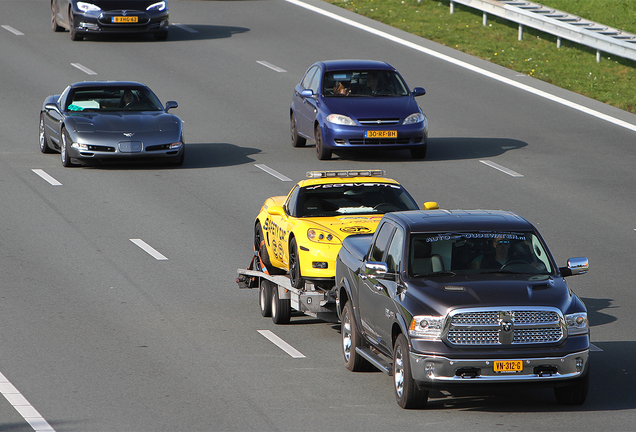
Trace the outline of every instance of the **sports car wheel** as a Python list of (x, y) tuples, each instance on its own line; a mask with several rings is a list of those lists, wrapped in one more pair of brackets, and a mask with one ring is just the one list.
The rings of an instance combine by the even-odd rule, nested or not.
[(304, 147), (306, 144), (306, 139), (298, 135), (297, 124), (296, 119), (294, 114), (292, 112), (290, 119), (290, 124), (291, 136), (292, 146), (295, 147)]
[(56, 18), (56, 12), (55, 5), (54, 1), (51, 1), (51, 22), (52, 28), (54, 32), (60, 32), (64, 31), (64, 28), (58, 25)]
[(263, 317), (272, 317), (272, 301), (273, 289), (272, 284), (269, 280), (261, 279), (259, 294), (259, 306)]
[(341, 324), (342, 348), (344, 364), (347, 369), (354, 372), (371, 370), (372, 366), (368, 361), (359, 355), (356, 351), (356, 347), (360, 347), (363, 345), (361, 337), (360, 337), (354, 320), (351, 303), (349, 300), (345, 305), (342, 315)]
[(50, 153), (52, 152), (48, 145), (48, 139), (46, 135), (45, 127), (44, 122), (43, 113), (40, 114), (39, 127), (39, 141), (40, 149), (42, 153)]
[(317, 157), (320, 160), (327, 160), (331, 159), (332, 155), (332, 151), (324, 147), (323, 135), (321, 130), (320, 125), (316, 125), (315, 132), (315, 141), (316, 145)]
[(299, 289), (304, 287), (304, 279), (302, 278), (297, 243), (295, 238), (292, 238), (290, 242), (289, 251), (289, 270), (290, 280), (292, 287)]
[(289, 323), (291, 315), (291, 303), (290, 299), (279, 299), (279, 291), (278, 287), (274, 286), (272, 288), (273, 292), (271, 306), (271, 313), (272, 319), (275, 324), (284, 324)]
[[(257, 222), (255, 226), (254, 239), (254, 246), (255, 250), (259, 251), (259, 254), (264, 266), (266, 267), (270, 275), (280, 275), (285, 274), (285, 271), (276, 267), (271, 264), (266, 246), (264, 242), (265, 237), (264, 237), (262, 229), (260, 222)], [(258, 270), (262, 270), (260, 267), (260, 262), (257, 262)]]
[(421, 408), (426, 405), (428, 398), (428, 391), (420, 390), (413, 379), (411, 370), (408, 343), (404, 335), (400, 334), (396, 340), (393, 351), (393, 365), (394, 387), (396, 399), (399, 406), (406, 409), (417, 408)]
[(66, 129), (63, 128), (61, 132), (61, 147), (60, 151), (62, 164), (65, 167), (72, 167), (77, 165), (72, 162), (67, 149), (69, 140)]

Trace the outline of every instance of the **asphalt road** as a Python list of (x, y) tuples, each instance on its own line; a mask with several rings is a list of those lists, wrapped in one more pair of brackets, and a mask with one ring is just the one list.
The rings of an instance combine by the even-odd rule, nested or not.
[[(170, 1), (172, 29), (167, 42), (156, 42), (149, 38), (123, 37), (71, 42), (68, 33), (52, 33), (48, 0), (0, 0), (0, 331), (0, 425), (0, 431), (316, 431), (427, 430), (480, 431), (539, 430), (562, 431), (632, 430), (636, 417), (636, 374), (631, 366), (636, 355), (636, 297), (631, 270), (636, 269), (635, 116), (313, 0), (307, 3), (369, 27), (357, 27), (287, 1)], [(390, 378), (380, 373), (349, 373), (341, 363), (339, 326), (295, 315), (290, 325), (277, 326), (259, 314), (256, 291), (237, 289), (236, 269), (249, 264), (254, 217), (267, 196), (284, 194), (311, 169), (378, 168), (402, 183), (420, 203), (433, 199), (445, 208), (485, 208), (513, 210), (537, 224), (561, 266), (571, 256), (589, 256), (591, 272), (567, 280), (588, 306), (593, 341), (591, 391), (585, 406), (559, 407), (549, 389), (433, 396), (426, 411), (404, 411), (395, 404)], [(414, 162), (407, 152), (349, 156), (319, 163), (313, 146), (296, 150), (290, 145), (288, 112), (293, 88), (311, 62), (334, 58), (383, 58), (398, 68), (411, 86), (424, 86), (429, 94), (419, 99), (430, 123), (429, 157)], [(41, 101), (75, 81), (92, 80), (138, 80), (151, 86), (163, 101), (178, 100), (177, 113), (185, 122), (188, 153), (183, 167), (128, 165), (64, 169), (57, 154), (41, 155), (36, 138)], [(268, 329), (302, 354), (296, 359), (257, 332)], [(283, 182), (255, 165), (264, 165), (293, 180)], [(53, 185), (39, 174), (47, 174), (59, 184)]]

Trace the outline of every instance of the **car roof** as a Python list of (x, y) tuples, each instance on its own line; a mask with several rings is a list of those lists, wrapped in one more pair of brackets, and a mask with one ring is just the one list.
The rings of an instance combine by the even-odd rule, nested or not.
[(416, 211), (396, 212), (385, 215), (385, 217), (394, 219), (403, 225), (407, 226), (410, 232), (436, 232), (459, 231), (522, 231), (535, 230), (534, 226), (524, 218), (512, 212), (500, 210), (420, 210)]
[(143, 84), (138, 82), (128, 81), (84, 81), (71, 84), (71, 88), (77, 89), (80, 88), (85, 88), (104, 87), (102, 88), (115, 87), (119, 88), (122, 87), (148, 87)]
[(317, 62), (323, 64), (326, 71), (353, 70), (363, 70), (367, 69), (372, 70), (395, 70), (395, 68), (386, 62), (373, 60), (356, 60), (353, 59), (349, 60), (332, 60)]

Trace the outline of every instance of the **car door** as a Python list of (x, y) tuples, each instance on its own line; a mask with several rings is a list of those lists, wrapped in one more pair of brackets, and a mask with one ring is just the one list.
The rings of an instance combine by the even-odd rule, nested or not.
[[(313, 126), (317, 113), (317, 98), (321, 73), (320, 68), (317, 64), (309, 70), (301, 83), (299, 88), (297, 87), (295, 94), (297, 101), (296, 106), (297, 112), (298, 132), (303, 136), (312, 140), (314, 139), (314, 131)], [(303, 97), (298, 90), (313, 90), (314, 97)]]

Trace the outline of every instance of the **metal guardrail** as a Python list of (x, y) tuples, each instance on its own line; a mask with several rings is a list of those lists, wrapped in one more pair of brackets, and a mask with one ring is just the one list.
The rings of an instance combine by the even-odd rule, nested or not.
[(450, 0), (451, 13), (454, 13), (454, 2), (483, 11), (483, 24), (487, 25), (487, 15), (490, 14), (519, 24), (518, 40), (522, 40), (524, 26), (539, 30), (557, 37), (557, 48), (561, 47), (561, 39), (565, 39), (576, 43), (596, 49), (596, 61), (600, 62), (602, 52), (636, 61), (636, 34), (630, 33), (585, 19), (568, 13), (547, 7), (537, 3), (523, 0)]

